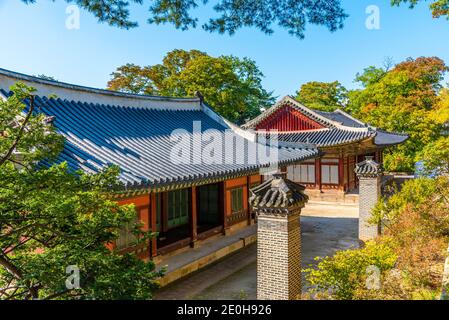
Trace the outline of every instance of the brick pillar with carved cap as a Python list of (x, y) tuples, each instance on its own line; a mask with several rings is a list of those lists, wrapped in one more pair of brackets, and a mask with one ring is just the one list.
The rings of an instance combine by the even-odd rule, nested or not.
[(300, 223), (299, 219), (301, 210), (309, 199), (304, 193), (305, 187), (286, 179), (283, 174), (274, 174), (272, 178), (251, 190), (250, 204), (258, 217), (257, 244), (257, 299), (262, 300), (292, 300), (300, 298), (301, 290), (301, 244)]
[(376, 238), (379, 232), (377, 225), (368, 223), (371, 217), (371, 212), (380, 198), (381, 196), (381, 183), (383, 172), (382, 166), (379, 163), (375, 162), (372, 156), (366, 156), (364, 161), (356, 164), (355, 173), (357, 174), (359, 181), (359, 239), (363, 242)]

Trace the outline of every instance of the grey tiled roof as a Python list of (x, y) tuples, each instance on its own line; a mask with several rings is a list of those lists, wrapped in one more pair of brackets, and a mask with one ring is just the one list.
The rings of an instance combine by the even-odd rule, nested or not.
[[(399, 144), (407, 140), (409, 136), (402, 134), (389, 132), (372, 127), (353, 117), (344, 111), (339, 109), (333, 112), (328, 112), (310, 109), (300, 103), (288, 95), (281, 100), (272, 107), (259, 116), (245, 124), (244, 128), (256, 129), (257, 125), (281, 108), (287, 105), (301, 112), (301, 113), (323, 125), (322, 129), (309, 130), (305, 131), (296, 131), (273, 133), (278, 135), (278, 140), (293, 143), (309, 143), (317, 145), (319, 147), (329, 147), (361, 141), (373, 138), (374, 145), (383, 146), (390, 146)], [(271, 134), (262, 132), (257, 135), (266, 135), (268, 138)]]
[(382, 165), (374, 161), (372, 156), (366, 156), (366, 158), (364, 161), (357, 164), (354, 171), (359, 176), (371, 177), (375, 177), (382, 173), (383, 171)]
[[(225, 151), (219, 164), (210, 163), (184, 164), (171, 161), (170, 155), (177, 141), (173, 141), (171, 133), (177, 129), (185, 129), (187, 139), (191, 144), (193, 137), (192, 132), (194, 122), (200, 122), (202, 133), (212, 128), (223, 134), (229, 128), (223, 122), (219, 122), (204, 111), (205, 106), (196, 109), (174, 110), (169, 107), (156, 109), (140, 107), (101, 104), (66, 100), (61, 97), (52, 100), (42, 96), (36, 96), (35, 101), (37, 109), (49, 116), (55, 116), (54, 126), (66, 139), (64, 149), (57, 162), (67, 161), (71, 169), (76, 170), (80, 169), (87, 172), (97, 172), (102, 168), (112, 164), (119, 165), (121, 170), (120, 179), (128, 189), (157, 186), (177, 185), (197, 181), (219, 179), (253, 173), (270, 164), (268, 160), (258, 159), (254, 163), (248, 159), (249, 150), (256, 145), (245, 138), (245, 149), (239, 149), (237, 144), (234, 148), (235, 154), (243, 155), (244, 161), (228, 164), (224, 161)], [(319, 152), (313, 145), (306, 148), (280, 147), (279, 150), (278, 164), (286, 164), (317, 157)], [(2, 88), (3, 95), (9, 95)], [(191, 158), (198, 152), (194, 150)], [(208, 143), (202, 142), (203, 147)]]
[(374, 143), (379, 146), (390, 146), (399, 144), (404, 142), (408, 139), (408, 135), (404, 134), (394, 133), (383, 131), (384, 130), (377, 129), (376, 131), (377, 133), (375, 138)]
[[(278, 140), (293, 143), (308, 143), (317, 145), (319, 147), (325, 147), (341, 145), (364, 140), (375, 136), (377, 132), (368, 130), (364, 131), (353, 131), (334, 128), (335, 129), (327, 129), (306, 131), (286, 132), (278, 133), (277, 136)], [(268, 139), (274, 134), (266, 133), (259, 133), (258, 136), (265, 135)]]
[(348, 114), (339, 109), (333, 112), (330, 112), (315, 110), (314, 111), (332, 121), (338, 122), (339, 123), (345, 126), (357, 128), (362, 128), (367, 127), (367, 125), (359, 120), (354, 118)]
[(273, 178), (251, 189), (251, 196), (249, 200), (251, 205), (255, 209), (271, 213), (288, 213), (288, 208), (292, 208), (296, 206), (301, 206), (308, 201), (308, 196), (304, 193), (305, 187), (283, 177), (282, 174), (274, 174)]

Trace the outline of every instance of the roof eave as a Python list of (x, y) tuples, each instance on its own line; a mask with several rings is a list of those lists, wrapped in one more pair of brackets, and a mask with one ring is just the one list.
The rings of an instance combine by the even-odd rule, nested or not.
[[(143, 182), (139, 184), (129, 185), (124, 185), (123, 190), (115, 191), (115, 198), (127, 197), (147, 194), (153, 192), (160, 192), (192, 187), (193, 186), (198, 186), (217, 182), (257, 173), (263, 168), (267, 168), (271, 165), (269, 163), (264, 165), (256, 165), (253, 167), (236, 171), (231, 173), (222, 173), (203, 178), (195, 179), (192, 178), (174, 182), (167, 182), (163, 183), (159, 182), (151, 183), (152, 182), (147, 183)], [(299, 157), (295, 157), (275, 163), (279, 166), (283, 166), (308, 160), (320, 157), (324, 155), (323, 151), (316, 149), (314, 153)]]

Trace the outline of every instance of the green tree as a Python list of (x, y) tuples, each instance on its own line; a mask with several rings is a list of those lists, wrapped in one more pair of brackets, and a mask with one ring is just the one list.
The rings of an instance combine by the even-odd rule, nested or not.
[(213, 57), (197, 50), (186, 51), (182, 50), (175, 50), (168, 53), (164, 58), (162, 64), (151, 66), (142, 67), (131, 64), (123, 65), (111, 74), (112, 79), (108, 83), (108, 89), (134, 93), (181, 97), (194, 96), (197, 91), (201, 92), (206, 102), (217, 112), (230, 120), (240, 124), (251, 118), (257, 116), (262, 108), (270, 106), (274, 101), (272, 94), (264, 89), (261, 82), (263, 75), (254, 62), (247, 58), (240, 59), (233, 56), (227, 56)]
[(338, 81), (328, 83), (324, 82), (309, 82), (302, 85), (299, 91), (296, 92), (296, 100), (309, 107), (315, 109), (325, 111), (333, 111), (339, 108), (343, 108), (347, 101), (347, 91), (345, 87)]
[[(407, 142), (386, 152), (385, 163), (387, 170), (413, 170), (417, 153), (427, 144), (438, 138), (442, 129), (445, 106), (440, 102), (439, 93), (441, 89), (441, 82), (448, 69), (444, 62), (440, 59), (435, 57), (422, 57), (415, 59), (408, 59), (389, 70), (372, 67), (368, 68), (361, 74), (357, 75), (356, 81), (361, 83), (363, 89), (351, 91), (349, 95), (350, 101), (348, 108), (353, 115), (374, 126), (391, 131), (407, 133), (410, 137)], [(435, 113), (441, 114), (439, 119)]]
[[(33, 89), (21, 83), (17, 83), (11, 89), (13, 93), (6, 101), (0, 101), (0, 293), (0, 299), (149, 299), (157, 286), (155, 280), (162, 273), (156, 272), (152, 262), (145, 262), (130, 254), (121, 255), (106, 246), (116, 240), (122, 227), (128, 226), (135, 232), (137, 246), (152, 237), (151, 233), (141, 231), (141, 223), (136, 221), (136, 213), (133, 206), (120, 206), (111, 197), (111, 193), (120, 189), (117, 177), (120, 170), (116, 167), (109, 167), (97, 174), (86, 174), (80, 171), (72, 172), (65, 162), (48, 166), (42, 164), (52, 162), (62, 149), (63, 139), (54, 129), (51, 123), (53, 119), (45, 116), (34, 108)], [(65, 285), (69, 276), (66, 272), (69, 266), (76, 266), (79, 270), (79, 289)]]
[(318, 294), (318, 298), (334, 298), (340, 300), (347, 300), (356, 299), (369, 289), (366, 286), (368, 277), (373, 276), (370, 272), (369, 268), (376, 267), (380, 272), (380, 276), (385, 276), (385, 273), (393, 268), (397, 259), (395, 252), (387, 245), (372, 242), (368, 242), (364, 248), (339, 251), (332, 257), (316, 258), (319, 262), (316, 268), (312, 267), (304, 270), (307, 281), (312, 287), (312, 293)]
[[(432, 0), (430, 5), (429, 6), (431, 11), (434, 18), (439, 18), (445, 15), (448, 20), (449, 18), (449, 0)], [(424, 1), (422, 0), (391, 0), (392, 5), (400, 6), (403, 3), (409, 4), (409, 8), (413, 8), (419, 3)]]
[[(312, 1), (308, 0), (272, 0), (255, 2), (250, 0), (218, 0), (213, 7), (218, 16), (212, 17), (201, 25), (203, 29), (212, 32), (233, 34), (242, 27), (254, 27), (268, 34), (273, 33), (273, 24), (285, 29), (293, 35), (303, 39), (305, 28), (309, 24), (326, 26), (331, 32), (343, 27), (343, 23), (347, 16), (341, 6), (341, 0)], [(209, 0), (150, 0), (148, 23), (159, 24), (170, 23), (178, 29), (184, 30), (197, 27), (198, 23), (198, 18), (192, 16), (190, 12), (201, 5), (206, 6)], [(143, 0), (125, 0), (121, 1), (109, 0), (66, 0), (66, 2), (75, 4), (93, 14), (100, 22), (104, 22), (117, 27), (129, 29), (139, 25), (130, 18), (129, 4), (144, 4)], [(33, 3), (37, 0), (21, 0), (26, 3)]]
[[(372, 241), (367, 242), (365, 248), (339, 251), (332, 257), (320, 258), (318, 265), (305, 270), (306, 278), (313, 288), (316, 298), (347, 299), (402, 299), (406, 300), (415, 299), (438, 299), (442, 289), (443, 266), (447, 255), (447, 244), (449, 240), (449, 180), (447, 176), (441, 176), (435, 179), (427, 178), (414, 179), (406, 181), (400, 190), (388, 199), (382, 199), (374, 210), (373, 215), (373, 220), (381, 218), (384, 223), (382, 235)], [(380, 285), (370, 289), (366, 284), (376, 284)], [(378, 274), (372, 274), (373, 266), (377, 267)]]
[(418, 156), (418, 159), (423, 162), (424, 172), (426, 174), (445, 175), (449, 175), (449, 137), (440, 137), (439, 139), (425, 146)]

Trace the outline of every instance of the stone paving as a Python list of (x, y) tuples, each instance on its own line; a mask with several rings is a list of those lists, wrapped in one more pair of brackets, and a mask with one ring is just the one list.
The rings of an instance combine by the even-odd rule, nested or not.
[[(256, 245), (251, 245), (188, 277), (161, 289), (156, 295), (156, 299), (201, 299), (234, 300), (256, 299)], [(335, 253), (336, 251), (358, 246), (357, 234), (358, 230), (358, 206), (315, 203), (308, 203), (304, 209), (301, 217), (302, 239), (303, 250), (302, 255), (302, 264), (303, 268), (316, 263), (313, 259), (317, 256), (323, 257)], [(303, 289), (307, 289), (306, 283)]]

